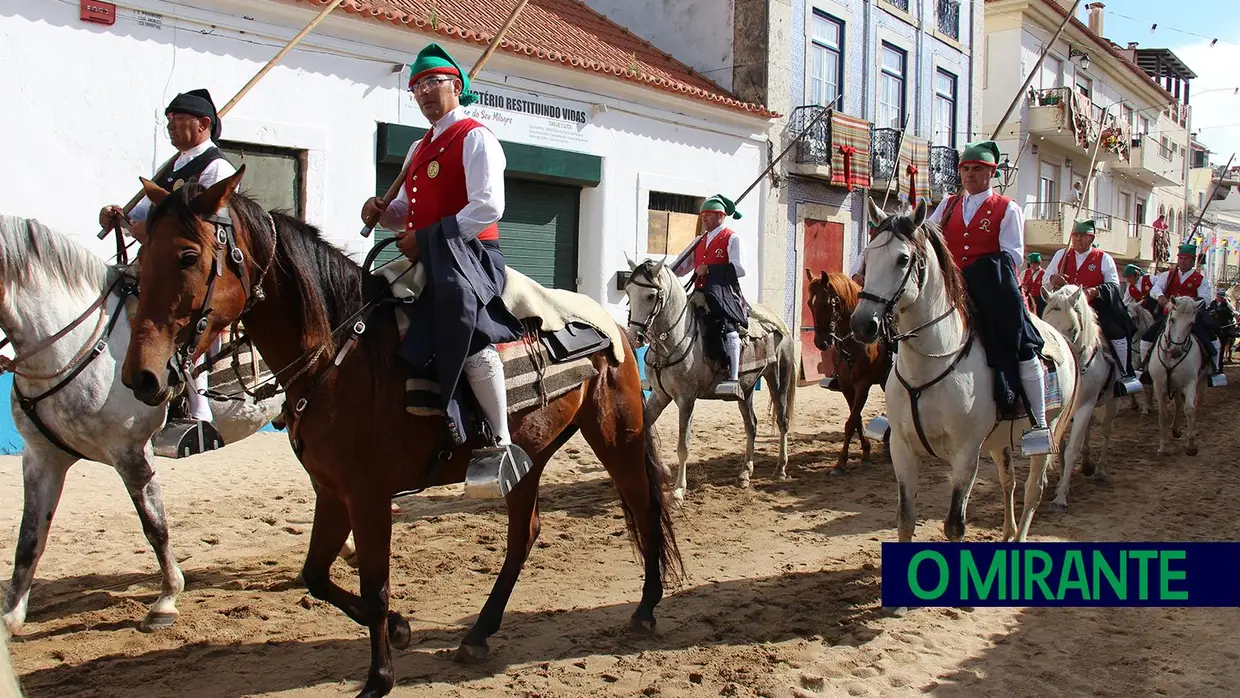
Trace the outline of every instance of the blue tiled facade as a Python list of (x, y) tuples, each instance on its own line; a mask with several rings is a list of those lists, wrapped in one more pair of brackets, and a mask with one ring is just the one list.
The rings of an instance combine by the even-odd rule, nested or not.
[[(844, 23), (844, 64), (842, 112), (874, 121), (877, 106), (879, 41), (887, 41), (907, 51), (905, 101), (908, 114), (908, 134), (930, 139), (932, 135), (936, 69), (942, 69), (956, 75), (956, 149), (975, 136), (973, 131), (981, 125), (973, 122), (971, 108), (976, 72), (980, 84), (980, 64), (973, 67), (970, 49), (975, 0), (959, 1), (959, 41), (952, 41), (937, 31), (940, 0), (909, 0), (907, 13), (888, 0), (794, 0), (792, 4), (791, 59), (790, 64), (791, 106), (808, 105), (809, 37), (807, 26), (811, 12), (818, 11)], [(815, 203), (838, 206), (851, 212), (852, 223), (845, 233), (850, 239), (849, 250), (859, 250), (862, 244), (867, 191), (831, 187), (823, 180), (791, 173), (787, 182), (787, 288), (784, 315), (792, 321), (799, 309), (797, 289), (803, 278), (797, 234), (797, 204)], [(853, 259), (844, 258), (845, 270)], [(890, 199), (897, 201), (897, 192), (893, 190)]]

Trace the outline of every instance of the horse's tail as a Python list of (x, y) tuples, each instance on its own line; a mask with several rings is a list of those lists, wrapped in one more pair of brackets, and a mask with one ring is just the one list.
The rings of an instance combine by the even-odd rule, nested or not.
[(642, 540), (628, 504), (621, 498), (621, 504), (629, 530), (643, 558), (650, 552), (657, 555), (660, 563), (660, 578), (667, 584), (684, 578), (683, 563), (674, 532), (671, 515), (672, 507), (668, 499), (669, 493), (667, 485), (671, 478), (671, 474), (661, 461), (655, 421), (647, 409), (643, 408), (644, 454), (643, 458), (649, 497), (651, 526), (649, 540)]
[[(776, 372), (782, 391), (782, 395), (773, 389), (769, 409), (769, 423), (778, 425), (779, 412), (782, 411), (786, 425), (781, 428), (785, 431), (790, 431), (793, 427), (795, 407), (795, 397), (798, 381), (800, 362), (800, 343), (798, 338), (789, 332), (784, 334), (782, 341), (786, 343), (778, 352)], [(777, 410), (776, 400), (780, 400), (781, 404)]]

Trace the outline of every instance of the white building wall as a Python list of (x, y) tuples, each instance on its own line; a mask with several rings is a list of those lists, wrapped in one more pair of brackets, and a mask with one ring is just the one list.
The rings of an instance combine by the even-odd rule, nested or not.
[[(304, 6), (200, 0), (193, 5), (152, 0), (119, 3), (117, 23), (110, 27), (80, 22), (75, 3), (24, 3), (0, 16), (0, 94), (7, 95), (0, 113), (0, 212), (36, 218), (77, 238), (105, 257), (115, 249), (113, 241), (96, 241), (98, 209), (106, 203), (124, 204), (139, 188), (138, 175), (148, 176), (174, 152), (164, 131), (163, 108), (177, 92), (207, 86), (219, 108), (315, 15)], [(628, 269), (624, 257), (645, 252), (647, 192), (651, 189), (700, 196), (743, 191), (765, 166), (765, 120), (616, 80), (496, 53), (479, 77), (478, 89), (521, 92), (588, 111), (587, 124), (570, 126), (525, 114), (500, 114), (487, 122), (502, 140), (590, 153), (603, 159), (602, 185), (582, 191), (579, 227), (579, 291), (608, 304), (618, 319), (625, 316), (614, 272)], [(412, 58), (430, 37), (358, 19), (334, 16), (325, 21), (260, 81), (223, 120), (223, 139), (308, 150), (306, 215), (329, 239), (360, 261), (374, 239), (360, 238), (360, 206), (374, 191), (377, 122), (428, 126), (404, 89), (408, 70), (392, 71)], [(758, 291), (758, 230), (765, 193), (757, 190), (745, 203), (745, 218), (728, 222), (748, 241), (754, 272), (741, 280), (744, 292), (755, 299)], [(463, 66), (471, 66), (483, 48), (443, 42)], [(135, 6), (156, 14), (139, 15)]]
[(585, 4), (668, 54), (672, 55), (728, 90), (732, 90), (734, 0), (656, 0), (652, 2), (636, 2), (632, 0), (583, 0)]

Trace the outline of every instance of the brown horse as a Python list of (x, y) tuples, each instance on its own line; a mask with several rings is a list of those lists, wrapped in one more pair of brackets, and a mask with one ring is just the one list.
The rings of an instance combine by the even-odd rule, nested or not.
[(837, 358), (842, 359), (844, 364), (836, 363), (836, 377), (851, 412), (845, 426), (844, 443), (837, 463), (832, 470), (832, 474), (843, 474), (853, 433), (860, 437), (863, 465), (870, 465), (870, 443), (862, 428), (861, 416), (872, 385), (884, 386), (891, 367), (891, 358), (886, 342), (867, 344), (854, 339), (850, 326), (851, 316), (856, 307), (861, 288), (845, 274), (822, 272), (816, 279), (811, 270), (807, 269), (809, 304), (815, 324), (814, 343), (819, 350), (826, 351), (834, 347)]
[[(191, 183), (170, 194), (144, 179), (145, 192), (155, 204), (140, 258), (141, 296), (123, 371), (123, 380), (143, 402), (156, 405), (168, 397), (181, 365), (203, 351), (210, 337), (243, 316), (253, 342), (285, 387), (289, 438), (316, 490), (314, 522), (302, 576), (311, 594), (333, 604), (371, 632), (371, 665), (361, 696), (386, 696), (395, 682), (389, 647), (406, 648), (411, 640), (409, 626), (399, 613), (389, 611), (390, 499), (397, 493), (463, 481), (473, 442), (453, 448), (442, 417), (416, 417), (405, 411), (405, 370), (395, 358), (399, 335), (393, 307), (364, 301), (384, 294), (386, 285), (321, 238), (318, 229), (278, 212), (269, 212), (236, 191), (246, 168), (205, 190)], [(644, 561), (645, 583), (631, 625), (652, 630), (665, 582), (683, 572), (663, 488), (669, 475), (658, 460), (653, 427), (645, 418), (637, 360), (626, 336), (623, 363), (615, 364), (604, 349), (591, 357), (599, 375), (546, 405), (509, 415), (514, 441), (532, 457), (533, 467), (506, 498), (509, 522), (505, 560), (489, 597), (457, 651), (457, 661), (478, 662), (488, 654), (487, 638), (497, 631), (514, 585), (541, 529), (537, 503), (540, 476), (548, 460), (579, 429), (614, 481), (629, 530)], [(360, 596), (347, 591), (330, 580), (329, 568), (352, 529), (360, 578)]]

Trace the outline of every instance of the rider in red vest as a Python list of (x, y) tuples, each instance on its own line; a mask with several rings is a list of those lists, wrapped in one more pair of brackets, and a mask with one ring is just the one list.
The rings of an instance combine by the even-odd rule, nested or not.
[(1127, 386), (1139, 391), (1139, 384), (1128, 380), (1135, 377), (1128, 363), (1130, 338), (1136, 329), (1123, 306), (1116, 263), (1111, 255), (1093, 245), (1096, 223), (1092, 220), (1079, 220), (1074, 223), (1070, 247), (1057, 251), (1048, 268), (1044, 284), (1046, 290), (1056, 290), (1071, 283), (1082, 288), (1096, 314), (1102, 331), (1111, 344), (1123, 378), (1115, 387), (1117, 396), (1129, 395)]
[(1207, 310), (1208, 303), (1213, 299), (1210, 281), (1195, 266), (1197, 249), (1195, 244), (1185, 243), (1180, 246), (1177, 258), (1177, 265), (1155, 278), (1149, 295), (1159, 304), (1156, 321), (1142, 337), (1141, 346), (1142, 362), (1147, 368), (1141, 379), (1144, 383), (1148, 378), (1148, 365), (1150, 351), (1165, 327), (1167, 307), (1173, 298), (1188, 297), (1201, 301), (1193, 328), (1193, 332), (1209, 357), (1211, 366), (1210, 387), (1218, 387), (1226, 382), (1222, 377), (1220, 354), (1221, 345), (1218, 335), (1220, 329), (1217, 323)]
[(462, 108), (475, 101), (468, 76), (442, 47), (433, 43), (421, 51), (411, 67), (409, 86), (431, 128), (411, 149), (408, 173), (399, 194), (385, 208), (378, 197), (369, 199), (363, 207), (362, 220), (369, 225), (377, 223), (396, 232), (397, 247), (412, 262), (426, 261), (427, 285), (409, 311), (411, 323), (399, 352), (416, 373), (433, 363), (449, 432), (457, 445), (466, 442), (460, 405), (462, 373), (489, 428), (494, 445), (474, 450), (466, 479), (498, 484), (503, 495), (530, 469), (529, 456), (511, 442), (503, 364), (494, 345), (519, 339), (522, 326), (503, 304), (502, 293), (506, 282), (505, 259), (499, 245), (499, 222), (505, 207), (504, 171), (507, 163), (501, 144), (487, 127), (466, 115)]
[[(1024, 218), (1020, 207), (1012, 200), (994, 192), (991, 185), (1000, 157), (999, 146), (993, 141), (980, 141), (965, 145), (959, 164), (960, 177), (965, 193), (947, 197), (927, 219), (941, 227), (946, 244), (962, 274), (978, 317), (974, 327), (985, 349), (989, 365), (995, 370), (995, 397), (1002, 419), (1017, 419), (1028, 415), (1034, 426), (1021, 442), (1025, 455), (1046, 454), (1051, 450), (1045, 410), (1045, 373), (1039, 354), (1044, 341), (1033, 324), (1020, 292), (1018, 269), (1024, 257)], [(1029, 410), (1017, 406), (1022, 391)]]
[(1021, 282), (1021, 288), (1026, 301), (1026, 307), (1040, 317), (1045, 307), (1045, 302), (1041, 295), (1045, 271), (1041, 265), (1041, 253), (1032, 251), (1027, 257), (1029, 264), (1024, 271)]
[(1143, 306), (1152, 313), (1154, 313), (1155, 303), (1148, 297), (1153, 285), (1153, 279), (1138, 266), (1134, 264), (1127, 264), (1124, 270), (1124, 276), (1127, 283), (1127, 296), (1129, 300)]
[[(672, 271), (678, 275), (694, 272), (694, 289), (703, 295), (707, 309), (705, 341), (707, 348), (727, 359), (728, 377), (716, 386), (715, 394), (720, 397), (740, 399), (739, 372), (741, 350), (740, 331), (748, 328), (749, 311), (740, 288), (738, 279), (746, 274), (741, 237), (723, 224), (726, 217), (741, 218), (732, 201), (718, 194), (705, 200), (699, 211), (704, 233), (698, 236), (681, 255), (685, 259)], [(687, 255), (688, 249), (692, 249), (692, 255)]]

